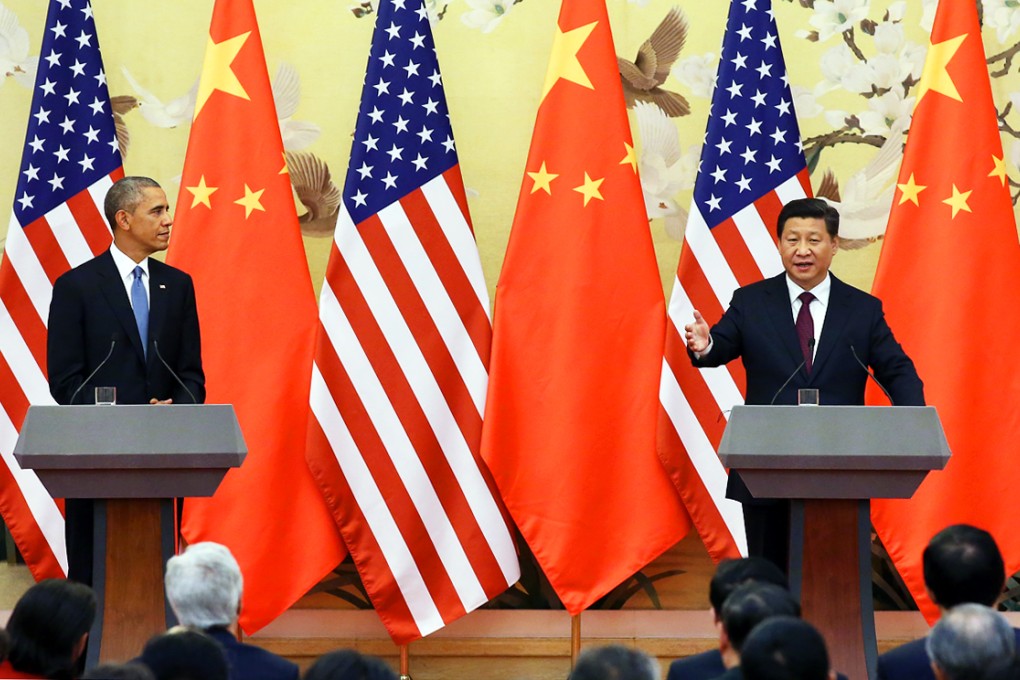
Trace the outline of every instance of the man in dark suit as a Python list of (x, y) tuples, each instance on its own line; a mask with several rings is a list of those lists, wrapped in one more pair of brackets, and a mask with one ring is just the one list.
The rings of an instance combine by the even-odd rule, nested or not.
[[(787, 578), (778, 567), (771, 562), (761, 557), (746, 558), (726, 560), (720, 563), (710, 582), (709, 589), (709, 598), (716, 627), (721, 629), (723, 605), (729, 595), (741, 586), (750, 583), (766, 583), (788, 589)], [(720, 650), (717, 648), (677, 660), (670, 665), (667, 680), (710, 680), (724, 674), (726, 670)]]
[[(190, 276), (149, 256), (167, 249), (172, 221), (166, 196), (155, 180), (128, 176), (115, 183), (106, 196), (104, 210), (113, 232), (113, 245), (108, 251), (60, 276), (54, 285), (48, 320), (47, 364), (50, 392), (58, 404), (93, 403), (92, 388), (99, 386), (116, 387), (118, 404), (202, 403), (205, 394), (195, 293)], [(92, 502), (88, 500), (68, 500), (65, 513), (70, 578), (91, 584)]]
[[(923, 552), (923, 574), (928, 595), (943, 613), (958, 605), (970, 603), (993, 607), (1001, 594), (1006, 580), (1004, 561), (994, 539), (988, 532), (972, 526), (960, 524), (947, 527), (934, 536)], [(904, 644), (878, 657), (878, 677), (882, 680), (934, 680), (934, 675), (925, 647), (927, 637)], [(1020, 629), (1014, 629), (1015, 643), (1020, 649)]]
[[(719, 366), (740, 357), (746, 371), (746, 403), (751, 405), (796, 404), (800, 388), (816, 388), (822, 405), (863, 405), (867, 374), (864, 365), (871, 366), (879, 383), (889, 390), (893, 405), (924, 405), (923, 387), (912, 362), (892, 335), (879, 300), (840, 281), (828, 271), (838, 248), (839, 212), (820, 199), (798, 199), (784, 205), (777, 222), (778, 248), (786, 273), (737, 289), (726, 312), (717, 324), (711, 328), (699, 312), (694, 310), (694, 322), (685, 326), (687, 347), (695, 367)], [(737, 474), (730, 475), (726, 496), (743, 502), (749, 554), (766, 556), (785, 570), (788, 566), (789, 502), (753, 499)]]
[(299, 670), (297, 665), (257, 646), (242, 643), (237, 640), (237, 628), (243, 588), (243, 578), (237, 562), (225, 546), (210, 541), (191, 544), (182, 554), (169, 558), (166, 566), (165, 585), (167, 600), (182, 625), (202, 630), (223, 646), (228, 662), (230, 680), (298, 680)]
[(745, 642), (755, 627), (767, 620), (777, 616), (800, 617), (800, 606), (789, 591), (775, 584), (751, 582), (740, 586), (727, 597), (723, 605), (722, 614), (722, 625), (720, 631), (720, 651), (726, 671), (718, 676), (718, 680), (740, 680), (743, 676), (741, 669), (741, 651)]

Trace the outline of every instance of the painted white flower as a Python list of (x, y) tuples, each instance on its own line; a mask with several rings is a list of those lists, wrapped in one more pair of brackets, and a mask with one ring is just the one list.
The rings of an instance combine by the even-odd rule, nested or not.
[(870, 58), (867, 65), (871, 75), (869, 80), (880, 90), (893, 88), (899, 86), (911, 74), (911, 64), (896, 55), (888, 54), (877, 54)]
[(828, 126), (829, 126), (835, 129), (841, 129), (846, 125), (846, 121), (851, 115), (846, 111), (834, 109), (824, 111), (824, 118)]
[(999, 42), (1005, 44), (1020, 26), (1020, 4), (1015, 0), (984, 0), (984, 24), (986, 28), (994, 28)]
[(515, 0), (467, 0), (467, 4), (472, 7), (472, 11), (463, 13), (461, 17), (464, 24), (472, 28), (478, 29), (485, 33), (490, 33), (496, 28), (513, 6)]
[(1010, 146), (1009, 153), (1009, 161), (1016, 172), (1020, 172), (1020, 140), (1013, 140)]
[(441, 14), (445, 11), (449, 3), (449, 0), (425, 0), (425, 7), (429, 17), (430, 25), (435, 26), (440, 19)]
[(910, 74), (915, 80), (919, 80), (922, 74), (927, 54), (927, 48), (923, 46), (908, 42), (904, 47), (901, 59), (910, 65)]
[(692, 95), (703, 98), (711, 98), (714, 87), (716, 68), (716, 57), (714, 53), (709, 52), (701, 55), (696, 55), (684, 58), (675, 62), (671, 70), (671, 75), (688, 88)]
[(879, 53), (895, 55), (904, 47), (904, 30), (902, 24), (890, 22), (883, 22), (876, 25), (873, 40), (876, 49)]
[(922, 17), (920, 23), (921, 27), (926, 33), (930, 34), (932, 30), (936, 11), (939, 0), (922, 0), (923, 4)]
[(891, 129), (895, 128), (904, 130), (908, 128), (914, 105), (915, 100), (914, 96), (904, 97), (902, 91), (894, 89), (880, 96), (868, 100), (868, 110), (857, 115), (865, 134), (888, 135)]
[(825, 109), (818, 101), (819, 96), (824, 93), (817, 88), (813, 90), (797, 85), (791, 87), (797, 118), (801, 120), (812, 118), (821, 114)]
[(824, 41), (853, 27), (859, 22), (867, 17), (869, 8), (869, 0), (816, 0), (814, 7), (815, 11), (809, 22), (819, 32), (819, 41)]
[(893, 22), (900, 22), (904, 19), (907, 7), (905, 0), (897, 0), (889, 5), (886, 11), (888, 15), (888, 21)]
[(846, 44), (840, 43), (824, 53), (820, 61), (820, 68), (823, 76), (830, 85), (829, 90), (842, 88), (853, 92), (862, 93), (870, 92), (872, 88), (873, 74), (866, 64), (860, 62), (853, 54)]

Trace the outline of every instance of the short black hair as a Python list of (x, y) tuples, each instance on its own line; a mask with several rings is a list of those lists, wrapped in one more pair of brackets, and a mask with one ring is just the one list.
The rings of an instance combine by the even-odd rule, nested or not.
[(150, 669), (157, 680), (228, 680), (229, 674), (225, 650), (219, 642), (201, 631), (177, 627), (167, 632), (151, 638), (145, 645), (139, 660)]
[(742, 650), (740, 667), (744, 680), (827, 680), (830, 668), (829, 657), (823, 636), (810, 623), (797, 618), (781, 616), (771, 618), (757, 626), (748, 637)]
[(781, 238), (787, 220), (791, 218), (815, 218), (824, 220), (828, 234), (832, 237), (837, 237), (839, 228), (839, 214), (837, 210), (822, 199), (816, 198), (793, 199), (784, 205), (778, 216), (776, 230), (777, 238)]
[(656, 661), (640, 650), (620, 645), (606, 645), (585, 650), (579, 657), (576, 665), (569, 675), (567, 680), (657, 680), (660, 672)]
[(397, 680), (397, 674), (380, 659), (362, 654), (353, 650), (337, 650), (321, 656), (306, 672), (303, 676), (304, 680)]
[(947, 527), (933, 537), (923, 552), (923, 574), (925, 583), (937, 605), (947, 609), (963, 603), (977, 603), (992, 607), (1001, 594), (1006, 578), (1004, 562), (1000, 551), (993, 537), (986, 531), (970, 525), (960, 524)]
[(737, 588), (745, 583), (754, 582), (771, 583), (788, 589), (788, 583), (787, 578), (780, 568), (772, 562), (762, 557), (748, 557), (726, 560), (720, 563), (710, 582), (709, 591), (709, 600), (717, 618), (721, 618), (722, 606), (727, 597)]
[(14, 607), (6, 628), (10, 640), (9, 661), (16, 670), (52, 678), (74, 678), (77, 667), (75, 648), (84, 635), (90, 630), (96, 614), (97, 600), (91, 588), (82, 584), (61, 579), (47, 579), (35, 584), (25, 592)]
[(800, 617), (800, 606), (788, 590), (771, 583), (750, 582), (740, 586), (727, 597), (722, 608), (722, 624), (731, 645), (735, 651), (740, 652), (747, 637), (756, 626), (766, 620), (778, 616)]
[(83, 680), (155, 680), (155, 677), (148, 667), (140, 663), (131, 662), (122, 664), (116, 663), (97, 665), (81, 676)]

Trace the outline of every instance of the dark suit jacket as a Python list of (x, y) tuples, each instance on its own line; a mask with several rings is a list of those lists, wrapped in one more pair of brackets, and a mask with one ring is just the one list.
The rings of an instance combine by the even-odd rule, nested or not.
[(161, 399), (172, 398), (175, 403), (191, 403), (191, 398), (163, 365), (154, 348), (158, 342), (158, 352), (201, 403), (205, 396), (198, 317), (192, 280), (187, 274), (157, 260), (149, 259), (150, 320), (148, 357), (146, 361), (129, 299), (111, 255), (108, 251), (60, 276), (54, 285), (49, 315), (47, 358), (50, 392), (58, 404), (68, 404), (74, 392), (114, 347), (108, 361), (75, 398), (76, 404), (91, 403), (95, 395), (88, 392), (98, 385), (117, 387), (117, 402), (123, 404), (143, 404), (154, 398)]
[(228, 662), (230, 680), (299, 680), (299, 666), (260, 647), (239, 642), (233, 634), (222, 628), (212, 628), (205, 631), (224, 647)]
[[(931, 668), (925, 647), (927, 636), (902, 645), (883, 654), (878, 657), (878, 680), (934, 680), (934, 674)], [(1020, 629), (1014, 629), (1017, 646), (1020, 648)]]
[[(798, 389), (817, 388), (821, 405), (863, 405), (867, 374), (854, 357), (872, 368), (877, 379), (889, 391), (894, 405), (924, 405), (923, 385), (912, 362), (895, 339), (885, 319), (881, 303), (878, 299), (842, 282), (830, 273), (831, 289), (821, 334), (817, 341), (811, 375), (801, 368), (785, 388), (776, 395), (785, 381), (793, 374), (804, 358), (797, 336), (785, 273), (738, 289), (724, 315), (711, 330), (713, 345), (711, 351), (699, 360), (691, 354), (692, 363), (699, 367), (719, 366), (740, 357), (746, 372), (746, 403), (750, 405), (769, 405), (774, 399), (777, 405), (796, 405)], [(731, 475), (727, 490), (728, 497), (747, 502), (752, 498), (737, 475)]]
[(710, 680), (724, 674), (726, 670), (719, 649), (714, 649), (674, 661), (670, 664), (667, 680)]

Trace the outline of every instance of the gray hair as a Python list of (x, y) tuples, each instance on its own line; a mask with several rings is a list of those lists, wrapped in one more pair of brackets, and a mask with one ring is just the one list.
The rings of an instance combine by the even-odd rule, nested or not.
[(161, 188), (159, 184), (151, 178), (139, 176), (128, 176), (119, 180), (108, 190), (104, 202), (104, 212), (111, 229), (116, 229), (115, 219), (116, 213), (122, 210), (130, 212), (140, 203), (143, 197), (143, 190), (147, 188)]
[(949, 680), (980, 680), (995, 677), (1014, 661), (1015, 653), (1015, 633), (1003, 615), (986, 606), (974, 603), (965, 603), (952, 608), (939, 620), (926, 640), (926, 650), (930, 661), (939, 667)]
[(200, 542), (189, 546), (184, 553), (170, 558), (167, 563), (165, 578), (166, 596), (181, 625), (205, 629), (215, 626), (229, 626), (237, 619), (243, 587), (242, 573), (234, 557), (225, 546), (211, 542)]
[(657, 680), (661, 676), (658, 661), (642, 651), (620, 645), (608, 645), (588, 649), (581, 653), (573, 670), (567, 680)]

